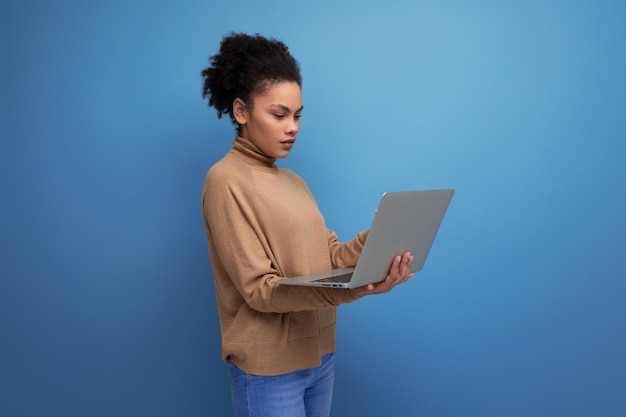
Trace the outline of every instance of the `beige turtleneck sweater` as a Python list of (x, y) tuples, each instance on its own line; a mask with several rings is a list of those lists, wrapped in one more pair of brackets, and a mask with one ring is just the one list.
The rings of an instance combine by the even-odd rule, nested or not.
[(310, 191), (302, 179), (290, 170), (277, 167), (274, 158), (267, 157), (251, 142), (241, 137), (237, 137), (231, 150), (207, 172), (202, 195), (202, 206), (213, 273), (222, 338), (222, 356), (225, 361), (230, 360), (247, 373), (258, 375), (278, 375), (301, 369), (319, 366), (321, 355), (335, 351), (336, 306), (357, 299), (352, 290), (314, 288), (277, 285), (276, 280), (334, 268), (355, 266), (368, 232), (361, 232), (353, 241), (338, 243), (336, 234), (326, 228), (324, 220)]

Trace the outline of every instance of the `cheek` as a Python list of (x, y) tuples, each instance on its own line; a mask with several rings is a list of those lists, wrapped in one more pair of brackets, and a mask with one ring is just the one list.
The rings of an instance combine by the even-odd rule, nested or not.
[(280, 125), (274, 119), (270, 117), (266, 117), (259, 121), (258, 126), (259, 133), (260, 132), (266, 134), (270, 134), (280, 130)]

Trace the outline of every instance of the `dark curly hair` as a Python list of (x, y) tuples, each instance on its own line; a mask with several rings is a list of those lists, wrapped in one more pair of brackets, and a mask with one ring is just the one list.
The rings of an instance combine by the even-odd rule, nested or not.
[(251, 108), (254, 96), (262, 94), (274, 84), (279, 82), (288, 81), (296, 82), (301, 88), (302, 80), (298, 63), (289, 52), (287, 47), (283, 42), (256, 34), (254, 36), (241, 33), (231, 33), (222, 39), (219, 52), (209, 58), (211, 65), (200, 73), (204, 79), (202, 94), (203, 99), (208, 97), (208, 105), (213, 107), (217, 110), (219, 119), (224, 114), (228, 114), (240, 133), (239, 127), (234, 116), (232, 106), (235, 99), (240, 98)]

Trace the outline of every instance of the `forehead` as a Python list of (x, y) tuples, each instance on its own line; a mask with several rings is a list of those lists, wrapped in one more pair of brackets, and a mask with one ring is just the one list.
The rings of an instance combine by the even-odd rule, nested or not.
[(299, 109), (302, 105), (302, 95), (300, 86), (296, 82), (286, 81), (273, 83), (262, 93), (255, 96), (254, 99), (255, 105), (265, 105), (280, 104), (288, 107), (292, 110)]

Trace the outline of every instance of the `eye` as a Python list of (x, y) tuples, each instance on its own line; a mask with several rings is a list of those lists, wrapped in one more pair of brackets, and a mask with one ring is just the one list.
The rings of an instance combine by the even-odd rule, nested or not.
[(284, 118), (285, 117), (284, 114), (274, 114), (274, 117), (279, 120)]
[(302, 118), (302, 114), (297, 114), (293, 117), (297, 120), (300, 120)]

